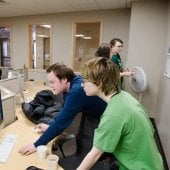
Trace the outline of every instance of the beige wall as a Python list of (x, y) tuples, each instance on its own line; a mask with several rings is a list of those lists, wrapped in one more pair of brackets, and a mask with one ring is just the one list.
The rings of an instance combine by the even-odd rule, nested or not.
[[(128, 65), (131, 67), (135, 66), (139, 66), (144, 69), (147, 77), (148, 82), (148, 86), (145, 92), (142, 93), (142, 102), (148, 111), (150, 116), (154, 116), (157, 112), (156, 107), (158, 103), (158, 91), (161, 73), (162, 64), (164, 55), (164, 47), (166, 35), (167, 11), (167, 7), (166, 3), (163, 3), (159, 1), (145, 1), (140, 1), (133, 4), (131, 12), (131, 18), (129, 39), (128, 58)], [(134, 93), (129, 87), (127, 88), (135, 97), (139, 98), (139, 94)], [(128, 80), (127, 84), (129, 85)]]
[(96, 11), (88, 12), (73, 13), (64, 13), (60, 14), (42, 15), (22, 17), (4, 18), (0, 18), (0, 25), (7, 24), (12, 25), (12, 38), (11, 40), (12, 44), (12, 48), (13, 66), (15, 68), (21, 68), (24, 64), (28, 66), (29, 49), (28, 34), (28, 24), (41, 24), (46, 23), (52, 24), (52, 55), (51, 53), (52, 58), (52, 62), (61, 62), (61, 61), (70, 66), (72, 66), (72, 50), (73, 46), (72, 39), (72, 23), (75, 21), (103, 21), (103, 35), (101, 38), (102, 42), (106, 42), (110, 41), (114, 37), (119, 37), (123, 39), (125, 43), (125, 47), (122, 53), (124, 57), (127, 56), (127, 45), (129, 33), (130, 13), (130, 9), (120, 9), (116, 10)]
[(170, 89), (170, 79), (166, 78), (163, 74), (164, 74), (166, 64), (167, 56), (167, 52), (170, 45), (170, 2), (169, 0), (168, 11), (168, 21), (166, 38), (166, 42), (164, 50), (163, 58), (163, 62), (161, 70), (160, 82), (158, 99), (158, 103), (157, 110), (158, 114), (156, 116), (156, 121), (158, 129), (160, 136), (164, 149), (165, 154), (170, 168), (170, 135), (169, 131), (170, 127)]
[[(127, 61), (129, 66), (139, 66), (143, 68), (146, 74), (148, 81), (148, 86), (147, 90), (143, 93), (142, 98), (142, 103), (146, 108), (149, 112), (149, 115), (155, 117), (156, 123), (166, 157), (167, 161), (170, 167), (170, 135), (169, 131), (170, 127), (170, 117), (169, 113), (170, 107), (169, 100), (170, 102), (170, 79), (167, 79), (164, 75), (165, 68), (165, 64), (167, 57), (167, 50), (170, 43), (170, 4), (168, 8), (168, 2), (164, 1), (155, 1), (151, 0), (149, 1), (141, 1), (133, 3), (131, 13), (131, 18), (129, 40), (128, 57)], [(130, 88), (128, 81), (126, 82), (128, 91), (136, 97), (139, 98), (139, 94), (134, 93)], [(168, 27), (166, 26), (168, 22)]]

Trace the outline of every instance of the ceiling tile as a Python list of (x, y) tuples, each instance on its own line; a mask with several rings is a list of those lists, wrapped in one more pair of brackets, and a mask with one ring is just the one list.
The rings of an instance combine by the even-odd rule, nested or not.
[(134, 0), (47, 0), (6, 0), (6, 1), (5, 5), (0, 3), (0, 17), (20, 16), (27, 15), (45, 14), (50, 13), (66, 12), (81, 11), (95, 10), (112, 9), (123, 8), (127, 8), (127, 4)]

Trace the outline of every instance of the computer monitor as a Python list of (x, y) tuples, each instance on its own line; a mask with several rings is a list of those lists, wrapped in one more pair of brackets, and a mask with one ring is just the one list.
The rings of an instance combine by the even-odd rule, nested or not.
[(2, 79), (7, 79), (8, 77), (9, 67), (5, 67), (2, 69), (1, 78)]
[(1, 89), (0, 92), (0, 126), (2, 124), (3, 120), (3, 113), (2, 102)]

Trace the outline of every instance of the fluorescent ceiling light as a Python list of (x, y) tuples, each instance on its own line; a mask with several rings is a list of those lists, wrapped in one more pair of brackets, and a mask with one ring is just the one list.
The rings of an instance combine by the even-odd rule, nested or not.
[(85, 39), (92, 39), (92, 37), (90, 37), (89, 37), (86, 36), (81, 38)]
[(84, 37), (84, 35), (82, 34), (77, 34), (74, 36), (79, 37)]
[(40, 37), (44, 37), (45, 38), (50, 37), (48, 36), (43, 34), (39, 34), (36, 36)]
[(50, 25), (39, 25), (46, 28), (50, 28), (52, 26)]
[(77, 34), (74, 36), (79, 37), (83, 39), (92, 39), (92, 37), (83, 35), (84, 34)]

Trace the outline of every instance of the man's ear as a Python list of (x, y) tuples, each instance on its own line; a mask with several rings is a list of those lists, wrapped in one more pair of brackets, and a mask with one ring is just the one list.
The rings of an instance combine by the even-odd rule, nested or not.
[(60, 81), (63, 83), (67, 84), (68, 80), (67, 82), (67, 78), (64, 78)]
[(101, 91), (102, 87), (102, 83), (101, 82), (98, 86), (97, 84), (98, 89), (100, 89)]

